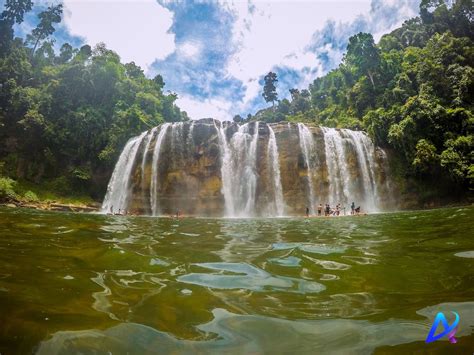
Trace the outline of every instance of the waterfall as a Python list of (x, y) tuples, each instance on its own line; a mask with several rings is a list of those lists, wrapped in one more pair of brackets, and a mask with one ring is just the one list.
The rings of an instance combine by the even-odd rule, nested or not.
[(173, 164), (176, 164), (176, 160), (178, 160), (179, 159), (181, 154), (183, 154), (184, 143), (186, 142), (184, 138), (183, 131), (183, 122), (180, 122), (172, 124), (171, 129), (171, 153), (174, 158), (175, 156), (175, 159), (173, 159)]
[(375, 170), (374, 147), (369, 137), (368, 137), (362, 132), (348, 130), (344, 128), (343, 132), (348, 135), (351, 139), (356, 151), (358, 164), (359, 164), (359, 170), (361, 173), (365, 199), (364, 204), (368, 210), (376, 210), (376, 202), (378, 198), (377, 193), (377, 188), (375, 180)]
[(193, 136), (194, 126), (195, 126), (194, 121), (192, 121), (189, 128), (188, 134), (186, 139), (186, 143), (188, 147), (190, 147), (194, 145), (194, 140)]
[(311, 157), (315, 146), (314, 142), (313, 135), (309, 129), (302, 123), (298, 123), (298, 130), (300, 145), (300, 149), (303, 155), (304, 161), (307, 168), (307, 182), (309, 193), (309, 201), (308, 201), (310, 213), (313, 214), (315, 213), (314, 205), (315, 207), (315, 196), (313, 182), (313, 172), (315, 168), (312, 163)]
[(142, 197), (144, 202), (147, 198), (145, 193), (146, 189), (145, 180), (145, 169), (148, 155), (148, 151), (151, 144), (153, 138), (158, 128), (159, 127), (155, 127), (146, 135), (145, 147), (142, 154), (141, 171), (141, 179)]
[(329, 192), (330, 190), (329, 198), (331, 206), (338, 203), (347, 204), (352, 196), (350, 188), (351, 184), (351, 179), (347, 167), (347, 163), (345, 149), (343, 142), (343, 139), (339, 131), (333, 128), (322, 127), (324, 135), (326, 162), (328, 171), (329, 185)]
[(214, 121), (214, 125), (218, 134), (218, 139), (220, 151), (221, 159), (221, 171), (222, 187), (221, 191), (224, 196), (225, 204), (225, 216), (235, 216), (234, 205), (232, 187), (232, 169), (231, 154), (230, 149), (228, 145), (226, 133), (226, 129), (223, 122), (219, 122), (219, 128)]
[(276, 142), (276, 137), (274, 132), (271, 126), (268, 126), (269, 130), (269, 136), (267, 152), (268, 160), (271, 165), (271, 169), (273, 177), (273, 184), (275, 211), (277, 216), (284, 216), (284, 203), (280, 173), (279, 156), (278, 150)]
[(259, 122), (254, 122), (253, 136), (250, 133), (251, 124), (247, 123), (239, 127), (228, 143), (226, 138), (223, 142), (228, 146), (223, 148), (223, 171), (222, 176), (226, 210), (229, 216), (246, 217), (253, 216), (255, 211), (255, 207), (257, 183), (258, 178), (257, 173), (257, 146), (259, 131)]
[(147, 132), (143, 132), (140, 136), (130, 139), (123, 150), (115, 167), (107, 189), (107, 193), (102, 206), (102, 212), (108, 212), (112, 209), (114, 211), (125, 210), (128, 206), (130, 178), (137, 153), (140, 145)]
[(333, 207), (339, 203), (348, 210), (352, 200), (365, 211), (379, 211), (386, 201), (391, 201), (391, 184), (389, 180), (386, 154), (380, 148), (376, 148), (370, 138), (363, 132), (322, 127), (318, 128), (303, 124), (250, 122), (242, 125), (208, 119), (198, 121), (170, 123), (165, 123), (129, 140), (125, 146), (114, 169), (102, 207), (102, 212), (109, 212), (112, 206), (116, 212), (120, 209), (157, 216), (163, 213), (168, 214), (180, 210), (185, 214), (239, 217), (298, 215), (304, 214), (304, 206), (308, 206), (312, 215), (318, 203), (328, 203)]
[(158, 127), (154, 127), (146, 136), (145, 147), (142, 154), (141, 171), (141, 175), (142, 187), (144, 190), (145, 186), (144, 184), (145, 180), (145, 168), (147, 160), (148, 154), (147, 154), (154, 135), (155, 135), (156, 132)]
[(156, 139), (154, 148), (153, 152), (152, 163), (152, 173), (150, 191), (150, 202), (152, 214), (154, 216), (156, 216), (158, 212), (158, 203), (157, 199), (158, 195), (158, 173), (159, 167), (158, 165), (161, 148), (163, 140), (170, 125), (170, 123), (166, 123), (161, 126), (160, 131)]

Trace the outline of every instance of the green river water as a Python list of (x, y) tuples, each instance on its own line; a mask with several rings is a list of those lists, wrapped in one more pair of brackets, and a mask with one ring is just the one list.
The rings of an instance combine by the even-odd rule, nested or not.
[[(0, 208), (0, 353), (83, 354), (221, 353), (400, 354), (474, 353), (474, 207), (422, 211), (379, 214), (360, 217), (264, 219), (183, 219), (110, 216), (45, 212)], [(446, 337), (426, 345), (425, 340), (435, 316), (440, 310), (452, 321), (451, 311), (458, 312), (460, 319), (456, 344), (451, 344)]]

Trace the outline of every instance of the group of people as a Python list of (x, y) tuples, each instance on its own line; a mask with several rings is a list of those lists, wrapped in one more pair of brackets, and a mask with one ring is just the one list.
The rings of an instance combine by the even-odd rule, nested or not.
[[(335, 216), (346, 215), (346, 208), (344, 207), (339, 203), (334, 207), (331, 207), (330, 204), (326, 203), (324, 208), (321, 202), (317, 208), (317, 216), (319, 217), (323, 216), (323, 213), (325, 217), (331, 216)], [(361, 208), (360, 206), (356, 207), (354, 202), (353, 201), (350, 207), (351, 207), (351, 215), (356, 215), (360, 214)], [(310, 218), (310, 208), (306, 206), (306, 216)]]

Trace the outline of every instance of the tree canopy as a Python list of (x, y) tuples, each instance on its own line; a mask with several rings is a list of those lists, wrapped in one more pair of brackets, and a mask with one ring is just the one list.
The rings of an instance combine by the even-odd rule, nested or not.
[(101, 198), (117, 158), (129, 138), (160, 123), (187, 120), (187, 115), (174, 104), (178, 96), (173, 93), (163, 94), (164, 81), (160, 74), (151, 79), (145, 76), (143, 70), (133, 62), (122, 64), (118, 55), (101, 44), (92, 49), (88, 44), (76, 49), (68, 43), (63, 44), (57, 54), (50, 37), (54, 32), (54, 27), (61, 19), (62, 5), (51, 6), (39, 14), (39, 24), (25, 40), (13, 37), (13, 24), (22, 22), (24, 14), (32, 9), (32, 1), (18, 0), (7, 0), (0, 21), (2, 44), (0, 48), (0, 161), (4, 163), (3, 171), (10, 177), (38, 182), (48, 182), (60, 191), (78, 190)]
[(474, 17), (472, 1), (460, 0), (448, 3), (442, 0), (423, 0), (420, 5), (420, 16), (406, 21), (401, 27), (386, 35), (376, 45), (370, 33), (358, 33), (350, 38), (345, 56), (339, 67), (314, 80), (307, 90), (290, 89), (291, 98), (281, 100), (275, 108), (260, 111), (251, 119), (271, 122), (284, 120), (291, 121), (304, 121), (334, 127), (366, 130), (378, 144), (390, 150), (402, 163), (404, 176), (421, 180), (449, 181), (451, 185), (469, 189), (474, 186), (474, 138), (473, 134), (474, 60), (473, 42), (474, 38)]

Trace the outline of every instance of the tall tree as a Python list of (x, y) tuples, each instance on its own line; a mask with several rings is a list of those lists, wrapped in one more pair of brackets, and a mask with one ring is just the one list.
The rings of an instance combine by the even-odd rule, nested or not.
[(4, 20), (12, 22), (10, 23), (15, 23), (15, 22), (19, 24), (23, 22), (23, 18), (25, 13), (31, 10), (33, 4), (31, 0), (6, 0), (4, 5), (5, 9), (2, 13), (0, 17)]
[(33, 4), (31, 0), (5, 0), (4, 10), (0, 16), (0, 55), (4, 56), (7, 52), (13, 39), (13, 24), (18, 23), (19, 24), (23, 22), (23, 18), (25, 13), (31, 10)]
[(68, 43), (64, 43), (61, 47), (60, 50), (60, 54), (58, 58), (57, 59), (57, 63), (59, 64), (63, 64), (71, 60), (74, 54), (74, 50), (72, 46)]
[(300, 93), (299, 89), (293, 88), (291, 89), (289, 89), (289, 90), (291, 97), (292, 101), (296, 100), (299, 97)]
[(374, 75), (380, 64), (380, 50), (375, 45), (374, 40), (372, 35), (368, 33), (363, 33), (361, 32), (349, 38), (349, 43), (347, 47), (347, 52), (344, 59), (346, 64), (354, 67), (359, 74), (366, 74), (370, 80), (373, 88), (375, 88)]
[(63, 10), (63, 4), (59, 4), (57, 5), (48, 7), (46, 10), (39, 13), (38, 17), (40, 21), (37, 27), (33, 29), (32, 34), (27, 37), (28, 42), (34, 44), (31, 54), (32, 58), (40, 41), (44, 40), (54, 33), (55, 29), (53, 24), (61, 22), (61, 18)]
[(278, 99), (278, 95), (276, 91), (276, 88), (275, 83), (278, 81), (276, 73), (270, 72), (264, 77), (264, 84), (263, 93), (262, 95), (266, 102), (272, 102), (272, 106), (274, 106), (274, 102)]
[(435, 9), (444, 4), (444, 0), (422, 0), (419, 6), (420, 12), (420, 16), (422, 20), (425, 24), (431, 24), (434, 20), (434, 18), (433, 13)]

